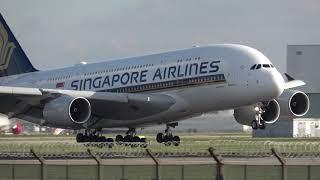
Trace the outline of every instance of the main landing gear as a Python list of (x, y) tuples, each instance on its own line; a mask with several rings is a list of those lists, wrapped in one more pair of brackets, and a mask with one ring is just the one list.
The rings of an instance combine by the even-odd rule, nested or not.
[(171, 127), (174, 128), (179, 125), (177, 124), (179, 123), (174, 123), (170, 124), (167, 124), (166, 129), (164, 133), (158, 133), (156, 137), (157, 142), (160, 143), (165, 143), (163, 144), (170, 146), (168, 145), (174, 144), (172, 145), (178, 146), (180, 143), (180, 137), (178, 136), (174, 136), (171, 131), (170, 129)]
[[(98, 145), (98, 147), (102, 145), (105, 145), (109, 147), (113, 147), (114, 145), (114, 139), (110, 138), (106, 138), (105, 136), (102, 136), (101, 130), (93, 130), (87, 129), (84, 134), (80, 133), (78, 133), (76, 137), (76, 141), (79, 143), (90, 143), (89, 146), (91, 143), (95, 143), (92, 145)], [(147, 146), (146, 138), (143, 138), (136, 135), (136, 131), (135, 128), (129, 128), (129, 129), (124, 137), (121, 135), (117, 135), (115, 139), (115, 142), (119, 145), (123, 145), (127, 146), (136, 147), (140, 146), (141, 147), (146, 148)]]
[(82, 142), (80, 143), (89, 142), (105, 142), (112, 143), (115, 141), (111, 138), (107, 138), (104, 136), (102, 136), (101, 130), (92, 130), (88, 129), (90, 130), (85, 130), (85, 132), (84, 134), (80, 133), (77, 134), (76, 139), (77, 142)]
[(143, 138), (136, 135), (136, 129), (134, 128), (129, 128), (129, 129), (124, 137), (121, 135), (117, 135), (115, 140), (119, 145), (123, 145), (123, 144), (127, 146), (128, 145), (130, 145), (132, 147), (138, 147), (136, 146), (145, 147), (143, 148), (147, 147), (147, 145), (146, 138)]
[(262, 115), (265, 111), (260, 107), (256, 107), (255, 110), (256, 111), (255, 120), (252, 121), (251, 124), (252, 129), (264, 129), (266, 128), (266, 124), (262, 117)]

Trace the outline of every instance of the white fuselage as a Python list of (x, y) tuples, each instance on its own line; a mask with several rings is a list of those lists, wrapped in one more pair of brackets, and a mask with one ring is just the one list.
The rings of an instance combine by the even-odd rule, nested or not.
[[(63, 89), (84, 91), (102, 91), (120, 93), (162, 93), (174, 97), (177, 103), (165, 112), (142, 118), (129, 120), (110, 119), (97, 123), (95, 127), (105, 127), (142, 126), (148, 124), (158, 124), (176, 121), (205, 112), (229, 109), (252, 104), (259, 102), (266, 101), (276, 98), (282, 93), (284, 80), (278, 71), (271, 65), (272, 63), (261, 53), (255, 49), (239, 45), (213, 45), (211, 46), (201, 47), (164, 53), (91, 64), (78, 65), (71, 67), (54, 70), (36, 72), (0, 78), (0, 84), (4, 86), (11, 86), (30, 87), (54, 89)], [(261, 64), (261, 68), (251, 70), (250, 68), (256, 64)], [(262, 67), (263, 64), (267, 64), (270, 66)]]

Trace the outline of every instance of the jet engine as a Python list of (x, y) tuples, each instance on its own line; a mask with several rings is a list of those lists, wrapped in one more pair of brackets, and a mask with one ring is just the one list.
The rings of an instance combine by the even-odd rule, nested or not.
[(89, 101), (85, 98), (81, 97), (61, 96), (46, 103), (43, 110), (43, 116), (45, 120), (45, 124), (47, 124), (56, 127), (62, 127), (64, 128), (69, 127), (73, 127), (76, 125), (80, 125), (85, 123), (90, 119), (91, 115), (91, 106)]
[[(234, 110), (234, 116), (237, 122), (244, 125), (250, 125), (254, 128), (257, 125), (252, 124), (254, 120), (261, 119), (264, 123), (271, 124), (277, 121), (281, 113), (281, 116), (300, 117), (304, 115), (308, 112), (310, 104), (308, 96), (304, 93), (300, 91), (292, 90), (285, 90), (278, 98), (267, 103), (261, 103), (254, 105), (246, 106), (238, 108)], [(261, 116), (261, 118), (258, 117)]]
[(292, 90), (285, 90), (279, 97), (277, 100), (280, 106), (281, 110), (281, 116), (287, 116), (300, 117), (304, 115), (308, 112), (310, 104), (308, 96), (304, 93), (300, 91)]
[(266, 104), (262, 104), (261, 106), (255, 105), (246, 106), (238, 108), (234, 110), (234, 116), (237, 122), (243, 125), (247, 125), (250, 126), (253, 120), (254, 120), (258, 117), (255, 117), (259, 114), (260, 108), (263, 110), (261, 116), (265, 123), (271, 124), (277, 121), (280, 115), (280, 107), (279, 103), (275, 100), (273, 100)]

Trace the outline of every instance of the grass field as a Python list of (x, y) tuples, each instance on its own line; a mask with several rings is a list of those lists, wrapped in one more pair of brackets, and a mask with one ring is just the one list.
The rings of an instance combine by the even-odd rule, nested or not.
[[(172, 145), (168, 146), (156, 143), (153, 135), (146, 135), (148, 142), (148, 149), (157, 154), (173, 155), (177, 154), (194, 155), (208, 155), (208, 148), (211, 147), (215, 148), (218, 153), (224, 156), (261, 156), (270, 155), (271, 153), (270, 149), (274, 148), (285, 156), (302, 157), (309, 156), (316, 157), (320, 157), (320, 138), (251, 138), (251, 134), (237, 133), (211, 133), (207, 134), (180, 134), (181, 140), (181, 144), (177, 147)], [(95, 144), (89, 143), (85, 145), (76, 143), (74, 136), (7, 136), (0, 136), (0, 153), (29, 153), (31, 148), (40, 154), (56, 154), (77, 153), (86, 152), (88, 148), (97, 153), (108, 153), (119, 154), (128, 153), (135, 154), (144, 153), (146, 149), (139, 147), (132, 148), (130, 145), (114, 145), (111, 149), (100, 143), (98, 148)]]

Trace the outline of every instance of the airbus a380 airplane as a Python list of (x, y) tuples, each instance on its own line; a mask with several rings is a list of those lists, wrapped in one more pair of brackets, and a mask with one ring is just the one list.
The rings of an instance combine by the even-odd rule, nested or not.
[(42, 125), (67, 129), (85, 129), (85, 134), (79, 133), (76, 138), (78, 142), (89, 142), (112, 141), (112, 139), (103, 137), (100, 133), (101, 128), (129, 127), (126, 136), (118, 135), (115, 141), (136, 142), (142, 141), (136, 134), (135, 128), (158, 124), (167, 124), (167, 128), (164, 133), (158, 133), (157, 142), (174, 142), (179, 145), (180, 138), (172, 134), (170, 128), (176, 126), (178, 121), (206, 112), (233, 109), (236, 121), (245, 125), (251, 125), (253, 129), (264, 129), (266, 123), (270, 124), (276, 122), (280, 115), (289, 116), (302, 116), (309, 110), (309, 99), (305, 93), (288, 89), (305, 84), (301, 81), (295, 80), (287, 75), (289, 81), (285, 82), (281, 75), (268, 59), (260, 52), (255, 49), (242, 45), (228, 44), (213, 45), (144, 56), (90, 64), (82, 64), (60, 69), (45, 71), (37, 71), (30, 62), (1, 15), (0, 23), (0, 112), (10, 118), (14, 117)]

